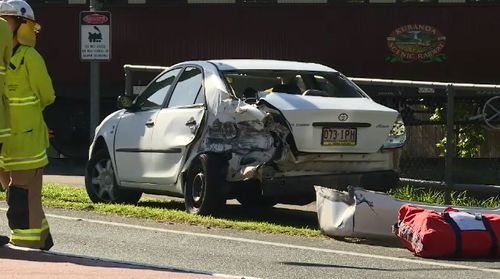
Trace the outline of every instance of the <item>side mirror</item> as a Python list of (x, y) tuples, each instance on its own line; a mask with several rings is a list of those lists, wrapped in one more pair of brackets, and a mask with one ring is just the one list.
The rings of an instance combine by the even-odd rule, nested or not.
[(120, 109), (131, 109), (134, 105), (133, 101), (135, 100), (130, 96), (126, 95), (120, 95), (117, 100), (117, 107)]

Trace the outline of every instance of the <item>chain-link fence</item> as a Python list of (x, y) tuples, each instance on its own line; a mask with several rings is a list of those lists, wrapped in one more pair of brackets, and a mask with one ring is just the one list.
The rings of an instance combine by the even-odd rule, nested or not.
[(424, 82), (352, 78), (359, 85), (376, 101), (400, 111), (406, 124), (407, 138), (407, 145), (403, 148), (400, 164), (402, 183), (411, 185), (443, 187), (447, 190), (464, 190), (494, 194), (500, 194), (500, 174), (500, 85), (489, 85)]

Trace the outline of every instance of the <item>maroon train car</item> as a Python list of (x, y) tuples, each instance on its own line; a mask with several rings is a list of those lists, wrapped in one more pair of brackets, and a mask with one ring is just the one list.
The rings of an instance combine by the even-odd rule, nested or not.
[[(168, 1), (148, 0), (144, 1), (105, 0), (103, 9), (112, 13), (112, 61), (101, 63), (102, 116), (115, 109), (114, 99), (124, 92), (123, 64), (160, 65), (164, 66), (187, 60), (233, 58), (256, 58), (294, 60), (316, 62), (330, 66), (352, 77), (361, 77), (481, 83), (500, 83), (500, 35), (500, 2), (426, 3), (349, 3), (341, 1), (243, 1), (205, 1), (203, 5), (190, 0)], [(53, 143), (62, 152), (72, 156), (84, 156), (89, 137), (89, 63), (80, 61), (79, 13), (88, 9), (88, 0), (83, 4), (70, 4), (66, 1), (30, 1), (42, 26), (37, 47), (45, 58), (59, 98), (55, 105), (47, 111), (47, 119), (56, 136)], [(234, 2), (226, 4), (208, 4), (205, 2)], [(146, 2), (143, 4), (129, 4), (128, 2)], [(297, 2), (323, 2), (319, 3), (301, 3)]]

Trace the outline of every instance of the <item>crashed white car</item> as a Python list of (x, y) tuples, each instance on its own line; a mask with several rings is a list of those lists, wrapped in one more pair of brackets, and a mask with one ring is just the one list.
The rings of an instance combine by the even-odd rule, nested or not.
[(340, 189), (353, 185), (380, 190), (395, 185), (398, 180), (399, 149), (406, 140), (404, 126), (397, 111), (375, 103), (356, 85), (336, 70), (319, 64), (268, 60), (214, 60), (184, 62), (171, 67), (161, 73), (134, 100), (129, 94), (119, 97), (119, 105), (122, 109), (111, 114), (98, 126), (89, 153), (89, 159), (86, 171), (86, 189), (93, 202), (117, 202), (136, 203), (143, 192), (185, 197), (186, 211), (197, 214), (212, 214), (229, 199), (235, 198), (243, 205), (272, 206), (277, 203), (306, 204), (315, 200), (314, 185), (327, 185)]

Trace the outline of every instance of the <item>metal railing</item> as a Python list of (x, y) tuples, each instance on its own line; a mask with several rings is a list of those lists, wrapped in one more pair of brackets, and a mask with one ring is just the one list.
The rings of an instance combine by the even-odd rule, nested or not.
[[(413, 179), (401, 179), (403, 181), (414, 185), (436, 187), (444, 187), (445, 191), (445, 202), (449, 205), (451, 198), (450, 194), (452, 190), (472, 190), (480, 192), (486, 192), (494, 194), (500, 194), (500, 186), (494, 185), (464, 184), (454, 183), (453, 176), (454, 161), (456, 152), (456, 148), (454, 128), (455, 124), (454, 114), (455, 110), (455, 94), (456, 90), (473, 91), (500, 91), (500, 85), (491, 84), (454, 83), (421, 81), (357, 78), (349, 78), (358, 85), (384, 86), (395, 87), (418, 87), (438, 89), (444, 89), (446, 93), (446, 126), (445, 169), (444, 182)], [(482, 114), (474, 116), (476, 120), (482, 118), (486, 124), (493, 128), (500, 128), (500, 126), (490, 125), (490, 122), (499, 123), (500, 117), (500, 108), (490, 107), (493, 111), (493, 115), (488, 115), (484, 112), (488, 105), (488, 101), (483, 106)], [(499, 98), (500, 96), (495, 96), (490, 99)], [(493, 92), (493, 95), (498, 95), (498, 92)], [(399, 97), (404, 99), (404, 96)]]

